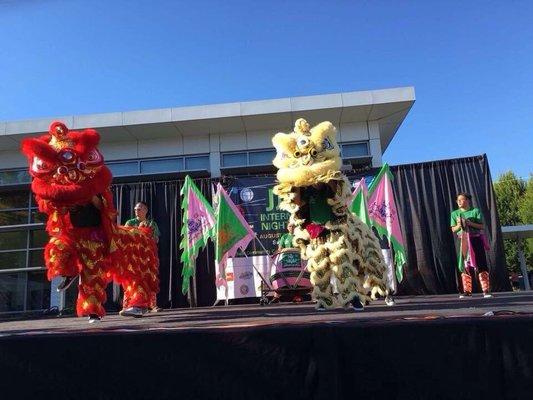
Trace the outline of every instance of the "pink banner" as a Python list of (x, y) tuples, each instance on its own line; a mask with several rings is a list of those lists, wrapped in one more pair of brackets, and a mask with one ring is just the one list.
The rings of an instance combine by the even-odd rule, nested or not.
[(404, 246), (403, 239), (400, 228), (398, 214), (395, 203), (390, 179), (388, 174), (384, 174), (373, 191), (368, 201), (368, 210), (370, 217), (373, 221), (373, 224), (378, 224), (385, 228), (400, 245)]
[(212, 215), (206, 208), (191, 187), (188, 189), (188, 210), (187, 208), (188, 240), (189, 246), (192, 247), (199, 239), (205, 235), (208, 235), (208, 231), (216, 225)]

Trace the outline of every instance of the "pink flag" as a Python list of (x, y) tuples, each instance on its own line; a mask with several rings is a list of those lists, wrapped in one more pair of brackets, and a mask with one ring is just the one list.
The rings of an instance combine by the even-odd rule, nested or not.
[(198, 194), (191, 189), (188, 190), (188, 206), (187, 210), (188, 230), (188, 237), (189, 247), (193, 247), (196, 242), (205, 236), (209, 237), (208, 233), (215, 225), (214, 217), (213, 217), (211, 208), (206, 207), (206, 204), (198, 196)]
[(388, 238), (395, 253), (395, 257), (396, 273), (399, 281), (401, 282), (403, 278), (403, 265), (406, 261), (406, 254), (404, 240), (400, 228), (398, 211), (395, 202), (391, 182), (393, 178), (388, 165), (386, 163), (371, 183), (369, 188), (368, 209), (369, 214), (372, 225), (376, 228), (380, 236), (384, 236)]
[(191, 178), (187, 175), (180, 193), (182, 196), (182, 200), (181, 204), (183, 217), (182, 226), (182, 239), (180, 243), (180, 249), (182, 250), (181, 259), (183, 265), (182, 274), (183, 278), (182, 291), (185, 295), (189, 288), (189, 280), (194, 274), (194, 262), (200, 250), (206, 246), (208, 239), (213, 237), (215, 228), (214, 212), (211, 206), (194, 183)]

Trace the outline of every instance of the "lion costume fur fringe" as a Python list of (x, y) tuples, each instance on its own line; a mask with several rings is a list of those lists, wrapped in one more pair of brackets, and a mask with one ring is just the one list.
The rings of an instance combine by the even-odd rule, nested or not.
[(125, 307), (135, 306), (145, 308), (153, 306), (159, 286), (158, 271), (159, 263), (156, 244), (149, 228), (138, 228), (118, 226), (110, 187), (112, 176), (97, 148), (100, 137), (96, 130), (70, 131), (63, 123), (55, 121), (50, 126), (49, 133), (37, 138), (24, 139), (22, 143), (22, 151), (28, 158), (33, 191), (41, 212), (48, 214), (46, 229), (50, 237), (44, 251), (48, 280), (58, 277), (76, 277), (79, 273), (78, 298), (76, 308), (78, 316), (97, 315), (101, 318), (105, 313), (103, 305), (106, 300), (105, 287), (113, 280), (123, 286)]
[[(317, 303), (317, 307), (331, 308), (337, 306), (346, 306), (358, 295), (360, 302), (367, 302), (379, 295), (386, 295), (386, 288), (383, 278), (386, 269), (379, 242), (370, 228), (348, 210), (347, 206), (351, 198), (349, 181), (340, 171), (342, 162), (339, 147), (336, 141), (336, 128), (329, 122), (322, 122), (311, 129), (308, 123), (303, 119), (297, 119), (293, 133), (277, 133), (272, 140), (277, 153), (273, 163), (278, 169), (277, 176), (278, 183), (274, 188), (274, 193), (280, 197), (280, 208), (290, 213), (290, 222), (295, 225), (293, 245), (300, 248), (303, 259), (307, 260), (307, 268), (311, 274), (311, 281), (314, 287), (312, 294)], [(333, 195), (326, 200), (334, 217), (320, 227), (324, 233), (321, 237), (313, 238), (309, 228), (309, 217), (303, 214), (304, 203), (300, 198), (300, 194), (311, 187), (317, 187), (321, 190), (330, 188)], [(331, 280), (333, 273), (337, 282), (338, 296), (334, 296)]]

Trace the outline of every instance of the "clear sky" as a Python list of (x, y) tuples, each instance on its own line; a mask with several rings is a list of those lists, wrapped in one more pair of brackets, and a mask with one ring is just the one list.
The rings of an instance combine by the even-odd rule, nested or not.
[(296, 1), (198, 1), (151, 1), (0, 0), (0, 121), (69, 115), (194, 105), (408, 86), (415, 86), (416, 103), (385, 154), (383, 159), (391, 164), (406, 163), (487, 153), (493, 178), (510, 169), (523, 178), (533, 171), (533, 1)]

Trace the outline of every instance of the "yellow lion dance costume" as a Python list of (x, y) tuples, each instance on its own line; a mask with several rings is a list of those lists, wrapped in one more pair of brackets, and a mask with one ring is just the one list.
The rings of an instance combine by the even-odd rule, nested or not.
[[(336, 128), (329, 122), (323, 122), (311, 128), (305, 119), (297, 119), (293, 133), (276, 133), (272, 141), (277, 153), (273, 163), (278, 169), (277, 178), (279, 183), (274, 187), (274, 193), (280, 197), (280, 208), (290, 213), (290, 220), (295, 226), (293, 244), (301, 249), (302, 258), (308, 260), (307, 265), (314, 288), (312, 294), (317, 303), (317, 309), (322, 310), (332, 308), (336, 306), (361, 308), (360, 303), (365, 303), (375, 298), (377, 294), (385, 295), (385, 284), (382, 279), (386, 268), (378, 240), (370, 228), (349, 211), (347, 205), (351, 200), (350, 183), (340, 170), (342, 163), (339, 146), (336, 141)], [(336, 279), (338, 296), (334, 296), (332, 281), (332, 273)]]

